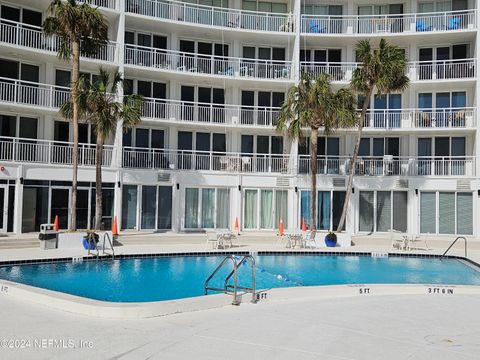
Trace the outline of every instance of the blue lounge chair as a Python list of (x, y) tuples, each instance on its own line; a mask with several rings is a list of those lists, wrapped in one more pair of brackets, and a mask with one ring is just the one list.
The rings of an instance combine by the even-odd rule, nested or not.
[(432, 31), (433, 29), (433, 27), (431, 26), (426, 26), (425, 22), (420, 20), (416, 22), (416, 31), (419, 32)]
[(319, 24), (317, 24), (312, 20), (309, 21), (310, 32), (313, 33), (320, 33), (320, 31), (318, 25)]
[(461, 19), (459, 17), (455, 17), (450, 19), (446, 28), (448, 30), (454, 30), (459, 29)]

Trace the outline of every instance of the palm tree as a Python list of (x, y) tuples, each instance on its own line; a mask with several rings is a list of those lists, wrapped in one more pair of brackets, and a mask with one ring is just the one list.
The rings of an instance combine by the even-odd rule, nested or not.
[[(102, 216), (102, 170), (103, 146), (107, 138), (116, 130), (118, 121), (122, 120), (124, 129), (129, 129), (137, 125), (141, 121), (141, 116), (143, 97), (139, 95), (130, 95), (125, 97), (123, 102), (119, 102), (115, 99), (118, 87), (123, 81), (121, 74), (118, 71), (112, 74), (101, 68), (100, 73), (97, 80), (92, 83), (82, 75), (77, 83), (78, 99), (78, 106), (81, 118), (91, 123), (95, 130), (96, 136), (96, 197), (95, 220), (95, 229), (100, 231)], [(67, 117), (71, 116), (73, 109), (73, 102), (67, 102), (61, 108), (61, 112)]]
[(287, 132), (290, 138), (301, 139), (305, 128), (310, 128), (310, 174), (311, 178), (310, 225), (311, 230), (316, 230), (316, 185), (317, 163), (317, 142), (319, 129), (323, 127), (324, 134), (328, 135), (338, 128), (355, 126), (355, 99), (353, 93), (348, 89), (341, 89), (336, 92), (332, 90), (330, 76), (326, 74), (322, 74), (314, 80), (309, 73), (302, 73), (299, 84), (290, 88), (286, 99), (282, 105), (278, 119), (277, 130), (281, 132)]
[(356, 52), (360, 65), (354, 72), (351, 81), (351, 86), (354, 90), (363, 100), (360, 118), (358, 125), (357, 138), (351, 163), (347, 189), (344, 202), (342, 214), (336, 231), (340, 232), (344, 225), (350, 196), (352, 191), (353, 179), (357, 159), (366, 115), (375, 87), (378, 95), (384, 95), (394, 92), (400, 92), (405, 90), (409, 85), (409, 78), (405, 75), (406, 71), (407, 60), (404, 51), (396, 46), (389, 44), (383, 37), (380, 41), (378, 48), (373, 48), (369, 40), (362, 40), (357, 43)]
[(78, 95), (76, 86), (72, 85), (77, 83), (79, 78), (80, 64), (80, 54), (87, 56), (95, 54), (101, 45), (105, 44), (108, 40), (108, 28), (107, 21), (103, 15), (97, 9), (92, 7), (86, 2), (77, 4), (76, 0), (53, 0), (47, 9), (48, 15), (43, 25), (43, 30), (46, 35), (51, 36), (55, 35), (58, 40), (58, 57), (66, 61), (72, 62), (71, 87), (71, 96), (73, 100), (72, 122), (73, 124), (73, 137), (72, 166), (73, 170), (72, 179), (72, 198), (70, 210), (71, 214), (70, 230), (76, 231), (76, 223), (77, 185), (78, 161), (78, 127), (79, 111), (76, 100)]

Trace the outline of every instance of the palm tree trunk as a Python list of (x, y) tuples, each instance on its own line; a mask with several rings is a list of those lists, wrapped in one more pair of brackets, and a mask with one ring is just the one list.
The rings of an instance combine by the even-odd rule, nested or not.
[(103, 146), (103, 139), (99, 131), (97, 134), (96, 147), (96, 197), (95, 220), (95, 230), (101, 230), (102, 216), (102, 168)]
[(373, 86), (368, 91), (363, 103), (362, 108), (361, 114), (358, 126), (357, 137), (351, 164), (348, 182), (342, 213), (337, 230), (337, 232), (341, 232), (343, 228), (346, 218), (347, 208), (348, 210), (349, 199), (352, 191), (353, 183), (353, 179), (355, 172), (355, 168), (357, 160), (362, 134), (366, 113), (371, 99), (371, 95), (373, 91)]
[(311, 127), (310, 146), (310, 174), (311, 178), (310, 209), (310, 230), (316, 230), (316, 196), (317, 166), (317, 152), (318, 132), (318, 128)]
[(76, 208), (77, 210), (77, 187), (78, 165), (78, 128), (79, 108), (77, 98), (78, 98), (77, 85), (79, 77), (80, 48), (80, 44), (77, 40), (72, 43), (72, 64), (71, 92), (73, 107), (73, 115), (72, 117), (73, 133), (72, 168), (73, 173), (72, 176), (72, 198), (70, 210), (71, 214), (70, 231), (76, 231), (77, 227)]

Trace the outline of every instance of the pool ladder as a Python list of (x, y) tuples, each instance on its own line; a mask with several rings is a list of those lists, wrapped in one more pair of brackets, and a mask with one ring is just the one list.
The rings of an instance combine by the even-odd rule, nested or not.
[(457, 241), (461, 239), (464, 240), (464, 250), (465, 258), (467, 258), (467, 241), (466, 237), (462, 236), (458, 236), (450, 245), (447, 249), (443, 254), (441, 257), (442, 258), (444, 258), (450, 249), (454, 246)]
[[(109, 255), (111, 256), (113, 261), (115, 258), (115, 253), (113, 245), (113, 242), (108, 232), (105, 232), (103, 236), (102, 251), (102, 256)], [(93, 255), (97, 257), (97, 259), (98, 259), (100, 255), (100, 251), (95, 240), (91, 239), (89, 242), (93, 243), (94, 245), (95, 254), (92, 254), (90, 248), (88, 250), (88, 255)], [(111, 253), (107, 253), (105, 250), (105, 245), (107, 241), (107, 239), (110, 247)], [(93, 237), (93, 233), (92, 235), (88, 235)]]
[[(243, 293), (252, 293), (251, 303), (256, 303), (257, 301), (255, 283), (255, 261), (252, 255), (237, 256), (233, 255), (227, 255), (220, 263), (217, 267), (206, 280), (204, 285), (205, 295), (207, 295), (209, 291), (213, 291), (222, 292), (233, 296), (232, 305), (240, 305), (238, 290), (243, 291)], [(230, 261), (233, 265), (233, 270), (226, 276), (223, 288), (210, 287), (208, 282)], [(250, 262), (251, 274), (251, 287), (238, 286), (238, 270), (240, 266), (246, 262)], [(233, 275), (233, 285), (228, 284)]]

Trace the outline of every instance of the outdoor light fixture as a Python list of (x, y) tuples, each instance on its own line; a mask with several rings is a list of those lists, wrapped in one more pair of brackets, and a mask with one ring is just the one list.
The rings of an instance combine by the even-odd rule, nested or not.
[(24, 178), (22, 177), (20, 177), (20, 184), (24, 185), (23, 184), (24, 182)]
[(480, 189), (478, 190), (477, 191), (478, 196), (480, 196)]
[(418, 195), (418, 189), (415, 189), (415, 194)]
[(298, 191), (298, 187), (294, 186), (296, 187), (294, 189), (296, 194)]
[(117, 183), (117, 187), (120, 188), (121, 187), (121, 183), (119, 180)]
[(179, 190), (180, 186), (178, 182), (176, 185), (176, 189)]
[(238, 185), (238, 191), (241, 191), (241, 185)]
[(356, 193), (355, 192), (355, 188), (352, 187), (352, 194)]

